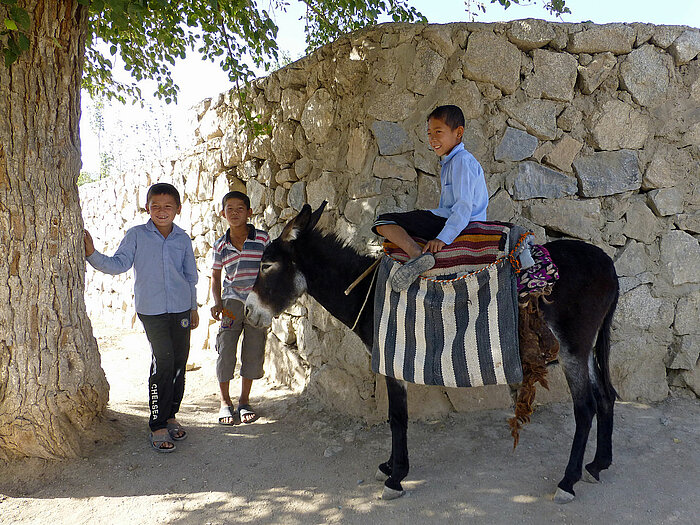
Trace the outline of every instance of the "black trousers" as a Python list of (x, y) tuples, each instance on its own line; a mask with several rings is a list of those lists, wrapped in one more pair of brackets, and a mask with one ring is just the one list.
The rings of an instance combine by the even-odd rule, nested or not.
[(447, 219), (436, 215), (429, 211), (425, 210), (415, 210), (407, 212), (394, 212), (382, 214), (378, 216), (373, 225), (372, 230), (375, 234), (379, 235), (376, 230), (377, 226), (389, 224), (395, 224), (401, 226), (411, 237), (418, 237), (427, 241), (435, 239), (444, 227)]
[(152, 350), (152, 358), (149, 381), (149, 402), (150, 412), (149, 425), (152, 432), (167, 427), (167, 419), (174, 418), (178, 411), (184, 394), (186, 362), (188, 358), (190, 341), (190, 310), (180, 313), (169, 313), (157, 315), (149, 315), (137, 314), (143, 325)]

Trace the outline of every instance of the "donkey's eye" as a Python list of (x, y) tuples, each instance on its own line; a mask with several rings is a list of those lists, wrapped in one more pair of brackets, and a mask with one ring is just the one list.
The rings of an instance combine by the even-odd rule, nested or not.
[(271, 269), (274, 265), (274, 263), (267, 262), (263, 262), (262, 264), (261, 262), (261, 272), (265, 272)]

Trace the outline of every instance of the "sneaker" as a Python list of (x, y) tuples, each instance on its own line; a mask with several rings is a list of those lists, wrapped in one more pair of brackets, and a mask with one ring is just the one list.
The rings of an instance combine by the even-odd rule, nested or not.
[(432, 268), (435, 264), (435, 259), (432, 253), (428, 252), (408, 261), (395, 272), (391, 281), (391, 286), (394, 291), (399, 292), (403, 291), (409, 288), (412, 283), (424, 272)]

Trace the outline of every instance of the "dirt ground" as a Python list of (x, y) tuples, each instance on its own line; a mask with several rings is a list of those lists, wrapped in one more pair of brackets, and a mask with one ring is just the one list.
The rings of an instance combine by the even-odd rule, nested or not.
[[(640, 524), (699, 524), (700, 516), (700, 401), (679, 397), (654, 406), (619, 402), (615, 417), (614, 462), (599, 484), (578, 483), (576, 500), (566, 505), (553, 504), (552, 497), (565, 466), (575, 422), (569, 404), (539, 406), (531, 423), (523, 430), (519, 446), (514, 453), (506, 421), (508, 411), (487, 411), (456, 415), (440, 421), (409, 424), (411, 471), (405, 483), (406, 497), (388, 502), (379, 499), (382, 485), (373, 479), (375, 468), (390, 455), (390, 432), (387, 424), (371, 426), (324, 410), (313, 402), (262, 379), (253, 385), (253, 404), (263, 416), (254, 424), (227, 427), (216, 425), (217, 402), (213, 352), (192, 349), (185, 398), (179, 417), (190, 433), (173, 454), (156, 454), (147, 443), (146, 381), (150, 355), (145, 337), (139, 330), (114, 330), (98, 324), (95, 328), (111, 390), (108, 416), (118, 430), (110, 440), (96, 442), (94, 451), (82, 459), (54, 464), (35, 461), (0, 467), (0, 523), (109, 524), (191, 523), (196, 524), (252, 523), (260, 524), (381, 523), (569, 524), (590, 523)], [(587, 461), (595, 452), (589, 447)]]

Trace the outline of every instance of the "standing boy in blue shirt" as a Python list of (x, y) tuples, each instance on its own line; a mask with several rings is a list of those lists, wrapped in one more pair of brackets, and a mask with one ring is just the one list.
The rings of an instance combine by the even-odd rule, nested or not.
[[(391, 282), (392, 290), (405, 291), (419, 275), (433, 267), (435, 263), (434, 253), (438, 252), (446, 245), (451, 244), (469, 222), (486, 220), (486, 210), (488, 203), (488, 193), (483, 170), (478, 162), (464, 147), (461, 141), (464, 131), (465, 120), (461, 109), (454, 105), (438, 106), (428, 117), (428, 136), (430, 145), (441, 158), (441, 194), (438, 208), (430, 210), (417, 210), (409, 212), (381, 214), (373, 224), (373, 230), (401, 248), (411, 259), (395, 272)], [(429, 240), (422, 248), (413, 240), (412, 235)]]
[(124, 273), (133, 266), (135, 281), (134, 291), (136, 312), (144, 327), (153, 352), (149, 381), (150, 435), (151, 446), (158, 452), (172, 452), (176, 449), (173, 441), (185, 440), (187, 433), (175, 419), (184, 394), (185, 368), (189, 352), (190, 330), (198, 326), (196, 286), (198, 276), (190, 236), (172, 222), (181, 209), (180, 195), (175, 187), (166, 183), (156, 183), (148, 189), (146, 209), (150, 216), (148, 223), (129, 229), (114, 255), (109, 257), (96, 251), (90, 233), (85, 229), (84, 240), (87, 261), (97, 270), (110, 274)]
[(241, 391), (237, 412), (242, 423), (251, 423), (258, 418), (250, 403), (249, 398), (253, 380), (261, 378), (264, 373), (263, 368), (267, 330), (255, 327), (248, 322), (244, 314), (244, 303), (254, 284), (257, 277), (263, 252), (269, 241), (268, 234), (248, 223), (252, 213), (249, 197), (240, 191), (231, 191), (223, 197), (221, 214), (230, 226), (225, 234), (216, 241), (213, 248), (212, 294), (215, 303), (211, 310), (212, 316), (221, 323), (216, 342), (217, 357), (216, 371), (220, 392), (220, 408), (217, 421), (222, 425), (234, 425), (233, 403), (230, 397), (229, 387), (234, 375), (238, 341), (242, 332), (243, 338), (241, 346)]

